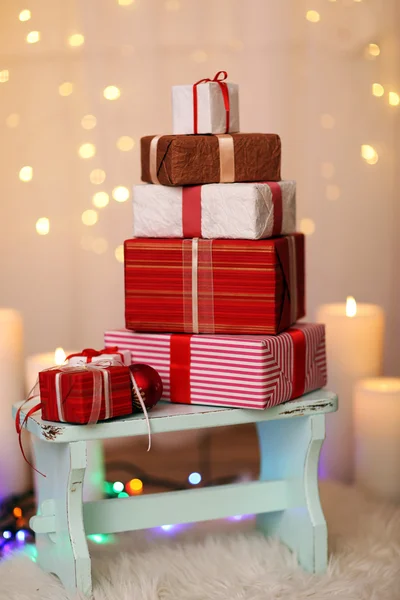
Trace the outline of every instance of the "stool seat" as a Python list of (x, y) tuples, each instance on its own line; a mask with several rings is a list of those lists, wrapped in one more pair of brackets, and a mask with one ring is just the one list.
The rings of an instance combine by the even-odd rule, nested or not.
[[(90, 534), (137, 530), (158, 525), (200, 521), (242, 514), (257, 514), (257, 526), (267, 535), (277, 536), (295, 552), (301, 565), (310, 572), (323, 572), (327, 565), (327, 530), (319, 499), (317, 472), (320, 449), (325, 435), (325, 414), (337, 411), (337, 396), (330, 391), (318, 390), (295, 400), (264, 410), (236, 409), (206, 406), (159, 403), (149, 414), (152, 433), (168, 432), (251, 423), (256, 423), (260, 447), (260, 476), (258, 481), (122, 498), (83, 502), (82, 490), (87, 462), (87, 441), (143, 435), (147, 433), (146, 419), (142, 413), (92, 425), (75, 425), (41, 420), (40, 411), (28, 417), (25, 427), (32, 435), (36, 468), (47, 476), (36, 477), (38, 512), (29, 522), (36, 535), (38, 562), (44, 570), (57, 575), (68, 590), (92, 596), (91, 562), (86, 536)], [(37, 399), (23, 405), (20, 416), (22, 422)], [(14, 417), (22, 402), (13, 406)]]
[[(175, 404), (168, 402), (159, 402), (149, 413), (152, 433), (158, 433), (251, 423), (256, 423), (286, 418), (293, 416), (303, 416), (333, 412), (337, 410), (337, 396), (331, 392), (323, 390), (318, 390), (303, 396), (299, 399), (291, 401), (263, 410), (256, 410), (236, 408), (225, 408), (210, 406)], [(140, 413), (127, 417), (123, 417), (91, 425), (78, 425), (42, 420), (39, 411), (28, 419), (26, 427), (28, 431), (43, 441), (58, 443), (107, 439), (143, 435), (147, 434), (147, 427), (144, 415)], [(37, 401), (37, 397), (25, 405), (21, 412), (21, 422)], [(15, 415), (22, 402), (14, 405), (12, 414)]]

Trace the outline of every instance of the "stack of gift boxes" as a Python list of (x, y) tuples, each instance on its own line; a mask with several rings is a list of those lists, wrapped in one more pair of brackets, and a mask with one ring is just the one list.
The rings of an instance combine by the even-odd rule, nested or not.
[(296, 214), (296, 182), (281, 180), (281, 144), (278, 134), (239, 134), (238, 86), (225, 81), (226, 73), (220, 71), (213, 80), (203, 80), (193, 85), (173, 87), (173, 135), (145, 136), (141, 141), (142, 180), (147, 183), (135, 186), (133, 194), (134, 238), (125, 241), (125, 305), (126, 329), (106, 331), (105, 348), (99, 351), (89, 349), (68, 358), (68, 365), (41, 372), (39, 376), (41, 416), (46, 420), (90, 423), (130, 414), (143, 407), (151, 408), (158, 399), (179, 403), (262, 409), (293, 399), (326, 384), (325, 334), (323, 324), (295, 323), (305, 315), (304, 235), (295, 232)]
[(239, 133), (238, 85), (224, 81), (227, 73), (219, 72), (213, 80), (205, 80), (189, 86), (174, 86), (172, 94), (173, 134), (141, 138), (142, 184), (133, 187), (133, 238), (125, 242), (125, 329), (105, 332), (105, 345), (131, 351), (133, 362), (149, 364), (160, 373), (163, 384), (163, 400), (179, 403), (265, 409), (326, 385), (325, 333), (323, 324), (295, 323), (305, 315), (304, 235), (295, 232), (296, 212), (296, 182), (281, 180), (281, 143), (278, 135)]

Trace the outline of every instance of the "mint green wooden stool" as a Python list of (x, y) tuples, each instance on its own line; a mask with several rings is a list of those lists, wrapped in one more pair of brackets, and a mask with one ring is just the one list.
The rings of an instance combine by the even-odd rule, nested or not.
[[(82, 489), (85, 472), (87, 441), (147, 434), (146, 422), (142, 414), (92, 426), (71, 425), (42, 421), (38, 412), (28, 419), (26, 427), (32, 434), (37, 469), (47, 476), (37, 478), (38, 514), (31, 519), (30, 525), (35, 532), (39, 564), (45, 571), (56, 574), (69, 591), (79, 590), (90, 597), (92, 592), (91, 562), (86, 536), (95, 533), (111, 533), (148, 528), (160, 525), (193, 522), (245, 514), (258, 514), (258, 527), (267, 535), (277, 536), (295, 552), (304, 569), (315, 573), (325, 571), (327, 563), (327, 528), (319, 501), (317, 469), (320, 450), (325, 434), (325, 414), (337, 410), (337, 397), (332, 393), (320, 390), (293, 401), (262, 411), (160, 403), (151, 412), (151, 431), (156, 433), (251, 423), (256, 423), (260, 445), (261, 467), (259, 481), (83, 503)], [(28, 402), (21, 413), (21, 420), (32, 405)]]

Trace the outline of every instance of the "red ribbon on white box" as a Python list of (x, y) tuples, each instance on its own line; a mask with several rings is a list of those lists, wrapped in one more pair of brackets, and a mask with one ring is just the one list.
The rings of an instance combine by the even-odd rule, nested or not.
[[(196, 186), (182, 186), (182, 230), (184, 238), (194, 238), (202, 236), (202, 185)], [(271, 191), (273, 208), (273, 216), (274, 220), (273, 224), (272, 237), (282, 234), (283, 218), (282, 190), (278, 182), (270, 182), (266, 181), (260, 183), (268, 185)]]
[(224, 81), (227, 79), (228, 75), (226, 71), (220, 71), (216, 73), (213, 79), (205, 78), (198, 81), (193, 85), (193, 133), (196, 134), (198, 133), (198, 108), (197, 85), (205, 83), (216, 83), (219, 85), (222, 95), (224, 103), (226, 116), (226, 120), (225, 133), (229, 132), (230, 118), (230, 105), (229, 90), (227, 85)]

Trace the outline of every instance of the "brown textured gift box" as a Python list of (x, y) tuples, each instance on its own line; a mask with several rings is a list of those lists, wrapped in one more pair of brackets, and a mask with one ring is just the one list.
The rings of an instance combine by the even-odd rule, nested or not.
[[(169, 186), (182, 185), (196, 185), (210, 183), (217, 183), (221, 182), (220, 163), (220, 141), (216, 135), (165, 135), (159, 137), (156, 149), (156, 160), (154, 165), (158, 181), (154, 181), (151, 172), (150, 157), (151, 143), (155, 136), (146, 136), (141, 139), (141, 153), (142, 181), (150, 183), (158, 183)], [(263, 181), (279, 181), (281, 177), (280, 169), (281, 161), (281, 144), (279, 136), (275, 134), (246, 133), (237, 133), (230, 136), (233, 140), (234, 156), (234, 177), (231, 181), (240, 182)]]

